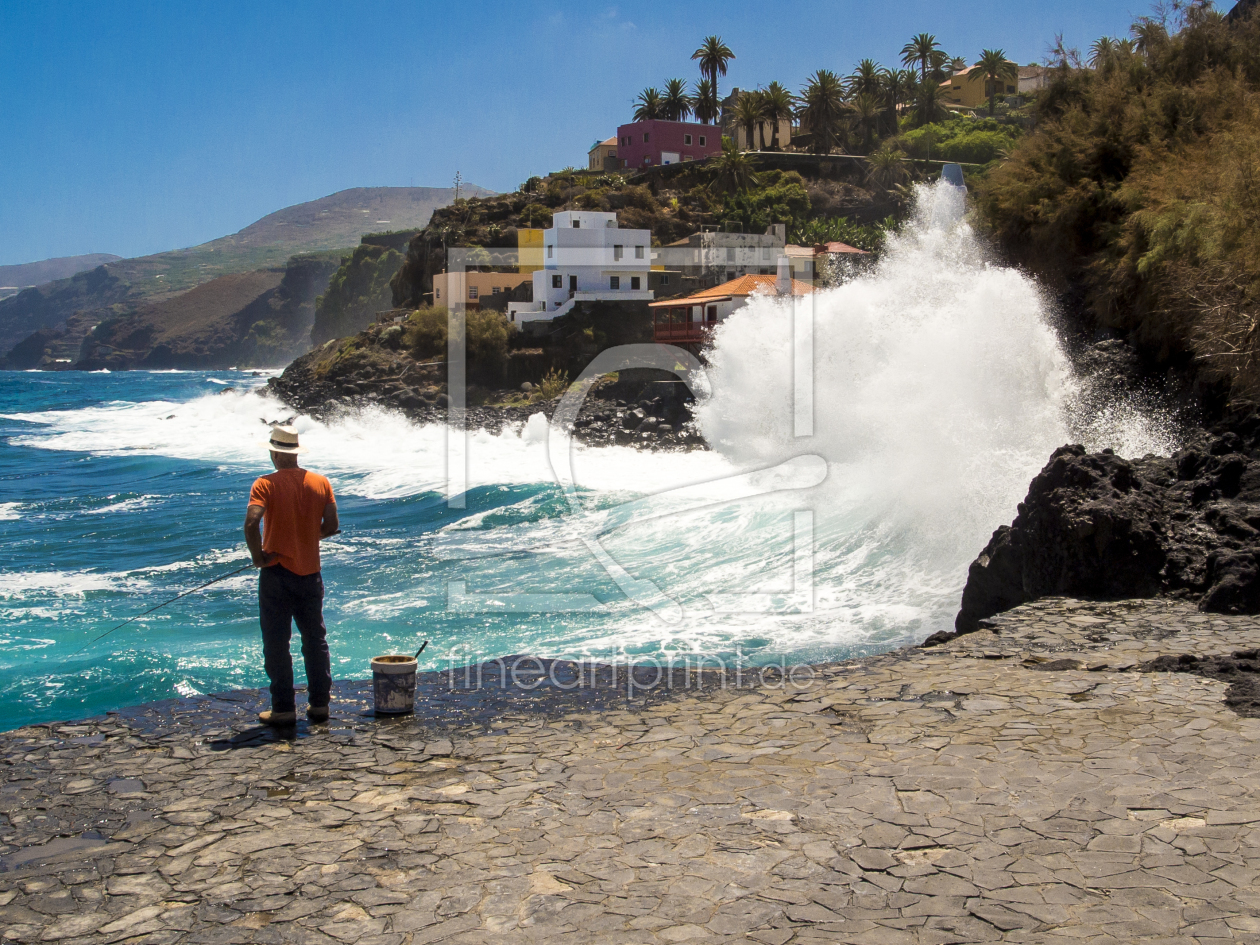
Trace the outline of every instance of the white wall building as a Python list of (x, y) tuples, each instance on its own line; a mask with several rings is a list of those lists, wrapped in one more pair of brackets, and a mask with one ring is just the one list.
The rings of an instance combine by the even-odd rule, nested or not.
[(533, 303), (509, 303), (509, 319), (518, 322), (549, 320), (565, 315), (579, 301), (644, 301), (655, 297), (648, 285), (652, 254), (650, 230), (619, 229), (615, 212), (563, 211), (554, 214), (552, 227), (543, 233), (543, 269), (533, 272)]

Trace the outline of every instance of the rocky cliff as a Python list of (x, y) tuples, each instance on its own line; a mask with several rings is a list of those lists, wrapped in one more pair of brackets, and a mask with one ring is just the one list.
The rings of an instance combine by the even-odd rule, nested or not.
[(315, 299), (337, 267), (338, 257), (312, 255), (294, 258), (287, 267), (223, 276), (165, 301), (144, 305), (129, 313), (104, 319), (84, 337), (76, 367), (87, 369), (177, 368), (194, 369), (283, 365), (308, 349)]

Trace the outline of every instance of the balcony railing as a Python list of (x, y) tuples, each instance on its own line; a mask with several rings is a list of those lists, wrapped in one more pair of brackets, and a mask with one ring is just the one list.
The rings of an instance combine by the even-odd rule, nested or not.
[(702, 344), (708, 341), (712, 331), (718, 323), (714, 321), (704, 322), (694, 321), (679, 321), (666, 318), (659, 318), (654, 325), (654, 340), (658, 343), (695, 343)]

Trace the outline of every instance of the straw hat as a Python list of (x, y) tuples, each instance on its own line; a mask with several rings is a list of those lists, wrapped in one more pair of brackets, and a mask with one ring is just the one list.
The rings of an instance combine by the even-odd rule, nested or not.
[(260, 441), (260, 445), (265, 445), (271, 452), (293, 454), (306, 452), (306, 448), (299, 445), (299, 438), (296, 430), (293, 426), (277, 425), (272, 427), (269, 441)]

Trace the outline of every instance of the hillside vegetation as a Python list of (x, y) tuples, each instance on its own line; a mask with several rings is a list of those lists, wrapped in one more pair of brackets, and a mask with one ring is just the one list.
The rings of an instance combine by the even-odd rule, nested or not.
[(1037, 128), (1014, 148), (1009, 161), (994, 169), (976, 190), (981, 215), (1006, 250), (1057, 287), (1077, 289), (1095, 326), (1124, 333), (1158, 364), (1193, 363), (1199, 376), (1226, 401), (1255, 401), (1260, 395), (1260, 164), (1260, 22), (1254, 12), (1225, 19), (1206, 4), (1195, 3), (1174, 23), (1139, 18), (1130, 41), (1101, 40), (1094, 45), (1089, 69), (1070, 51), (1063, 51), (1052, 83), (1039, 99)]
[(330, 280), (327, 289), (316, 301), (315, 317), (311, 332), (311, 343), (318, 345), (332, 339), (356, 334), (372, 323), (380, 312), (392, 307), (391, 281), (403, 263), (406, 246), (417, 230), (367, 235), (353, 252), (342, 258), (339, 268)]
[(810, 225), (820, 220), (877, 245), (880, 235), (861, 226), (880, 225), (904, 207), (904, 193), (892, 183), (875, 182), (861, 165), (837, 165), (825, 174), (816, 171), (809, 174), (759, 166), (759, 159), (739, 151), (665, 176), (580, 173), (569, 170), (526, 181), (516, 192), (456, 202), (435, 212), (429, 225), (410, 242), (405, 262), (393, 281), (393, 305), (400, 307), (425, 305), (434, 274), (445, 270), (447, 247), (486, 247), (486, 264), (498, 264), (493, 248), (517, 249), (518, 228), (548, 228), (554, 212), (565, 209), (617, 212), (620, 227), (651, 230), (654, 245), (664, 245), (710, 227), (740, 232), (763, 232), (773, 223), (786, 224), (792, 235), (816, 231)]

